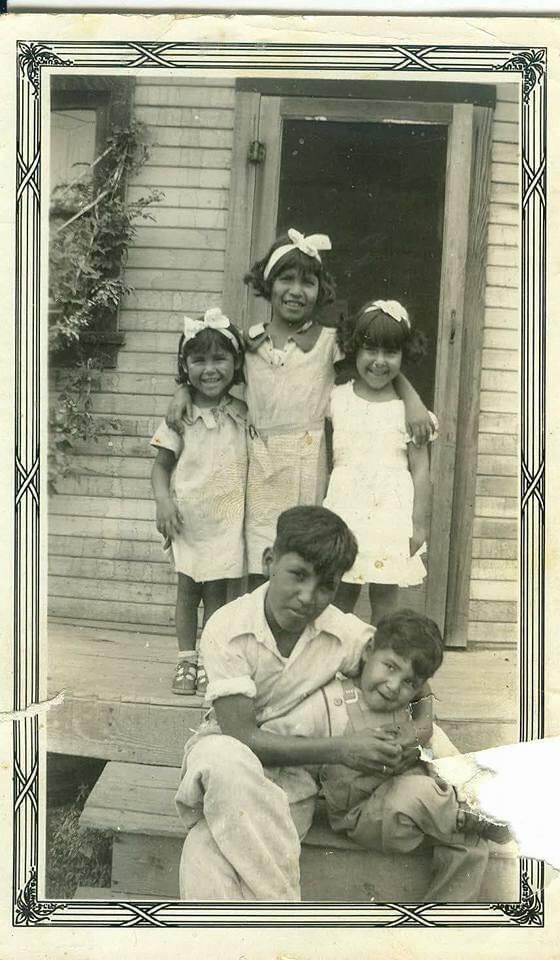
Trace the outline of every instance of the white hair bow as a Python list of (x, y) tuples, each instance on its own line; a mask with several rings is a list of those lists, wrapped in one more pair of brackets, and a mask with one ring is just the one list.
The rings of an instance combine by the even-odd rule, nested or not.
[(291, 242), (283, 245), (275, 249), (271, 255), (264, 269), (263, 274), (264, 279), (266, 280), (275, 264), (285, 255), (295, 249), (297, 249), (308, 256), (321, 261), (319, 250), (330, 250), (332, 247), (330, 239), (327, 235), (321, 234), (314, 234), (306, 237), (300, 232), (293, 228), (288, 229), (288, 236)]
[(231, 323), (228, 317), (223, 314), (220, 307), (213, 307), (206, 311), (202, 320), (184, 316), (184, 340), (188, 341), (195, 337), (201, 331), (208, 328), (218, 330), (229, 339), (238, 350), (238, 344), (236, 339), (230, 329)]
[(393, 318), (396, 322), (403, 323), (410, 329), (411, 325), (408, 313), (405, 307), (396, 300), (376, 300), (365, 309), (364, 313), (372, 312), (375, 310), (381, 310), (389, 316)]

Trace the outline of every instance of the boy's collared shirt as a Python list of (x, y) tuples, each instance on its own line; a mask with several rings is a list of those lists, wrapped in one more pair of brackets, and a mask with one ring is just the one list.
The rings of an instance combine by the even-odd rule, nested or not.
[(203, 632), (200, 649), (209, 680), (207, 699), (210, 703), (221, 697), (239, 694), (254, 699), (258, 724), (287, 713), (321, 687), (329, 683), (339, 671), (349, 676), (358, 674), (362, 652), (375, 630), (351, 614), (345, 614), (330, 604), (317, 619), (306, 625), (288, 659), (281, 656), (266, 618), (263, 604), (269, 584), (264, 584), (252, 593), (243, 596), (218, 610), (210, 619)]

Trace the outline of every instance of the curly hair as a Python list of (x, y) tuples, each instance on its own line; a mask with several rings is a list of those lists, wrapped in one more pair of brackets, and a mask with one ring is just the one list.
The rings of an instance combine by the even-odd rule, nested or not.
[(222, 333), (219, 329), (207, 327), (201, 330), (187, 341), (183, 333), (179, 339), (177, 357), (177, 364), (178, 370), (176, 382), (180, 384), (189, 384), (187, 361), (187, 356), (195, 351), (206, 352), (216, 348), (224, 350), (233, 355), (236, 362), (232, 384), (244, 383), (243, 368), (244, 343), (241, 333), (231, 322), (228, 330), (236, 340), (237, 350), (230, 339)]
[(291, 268), (295, 268), (303, 273), (311, 273), (318, 277), (319, 287), (317, 306), (321, 306), (335, 300), (335, 284), (334, 280), (321, 261), (304, 253), (295, 247), (280, 258), (272, 268), (268, 277), (264, 279), (264, 272), (271, 255), (277, 249), (282, 246), (291, 244), (290, 238), (284, 234), (274, 242), (264, 257), (253, 264), (250, 270), (243, 278), (244, 283), (252, 287), (255, 295), (270, 301), (273, 283), (280, 273)]
[(437, 624), (431, 618), (405, 607), (383, 617), (378, 622), (372, 645), (372, 650), (391, 649), (399, 656), (411, 661), (415, 674), (424, 679), (431, 677), (441, 665), (444, 653), (444, 642)]
[(409, 366), (418, 362), (427, 355), (428, 339), (423, 331), (409, 328), (404, 322), (399, 322), (380, 309), (371, 309), (375, 301), (367, 301), (355, 315), (341, 317), (337, 327), (337, 341), (344, 355), (344, 359), (336, 363), (338, 383), (356, 376), (355, 363), (359, 349), (380, 347), (385, 349), (402, 351), (403, 365)]

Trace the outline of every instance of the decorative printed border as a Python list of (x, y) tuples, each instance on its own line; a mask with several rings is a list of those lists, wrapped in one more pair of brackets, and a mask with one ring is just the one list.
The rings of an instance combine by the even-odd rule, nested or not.
[[(41, 652), (38, 643), (40, 526), (39, 513), (40, 426), (39, 413), (42, 385), (39, 378), (41, 340), (40, 321), (40, 141), (41, 75), (43, 68), (130, 68), (141, 74), (143, 68), (240, 70), (265, 68), (279, 73), (335, 69), (339, 78), (349, 71), (371, 70), (422, 74), (519, 72), (522, 80), (522, 228), (521, 487), (520, 728), (522, 741), (543, 736), (544, 592), (545, 282), (546, 246), (546, 50), (495, 47), (352, 44), (266, 44), (54, 41), (17, 44), (16, 227), (15, 472), (14, 711), (21, 711), (38, 702)], [(17, 926), (277, 927), (282, 925), (353, 927), (544, 926), (543, 864), (521, 859), (520, 903), (506, 904), (298, 904), (256, 903), (239, 904), (152, 902), (39, 901), (37, 891), (39, 836), (39, 779), (38, 718), (27, 715), (14, 722), (13, 922)]]

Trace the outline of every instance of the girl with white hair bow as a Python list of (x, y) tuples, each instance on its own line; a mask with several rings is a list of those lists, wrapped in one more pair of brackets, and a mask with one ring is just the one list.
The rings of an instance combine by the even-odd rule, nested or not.
[[(271, 303), (270, 322), (249, 329), (245, 364), (246, 398), (249, 414), (249, 465), (246, 505), (246, 545), (251, 589), (262, 581), (262, 558), (264, 550), (274, 541), (276, 519), (283, 510), (301, 504), (320, 504), (324, 497), (328, 481), (325, 429), (325, 418), (335, 374), (334, 363), (342, 357), (334, 329), (321, 325), (317, 318), (318, 308), (334, 299), (334, 284), (323, 262), (323, 253), (331, 248), (330, 238), (321, 234), (306, 236), (291, 228), (287, 235), (277, 239), (263, 258), (255, 263), (245, 278), (256, 294)], [(429, 430), (427, 412), (407, 380), (401, 374), (395, 387), (411, 407), (407, 412), (411, 420), (422, 422), (421, 432)], [(188, 390), (180, 388), (168, 410), (167, 423), (178, 428), (189, 403)]]
[(178, 361), (180, 374), (189, 383), (193, 404), (191, 421), (184, 423), (181, 435), (162, 422), (151, 441), (157, 452), (152, 473), (152, 483), (156, 507), (156, 526), (171, 548), (177, 579), (177, 592), (175, 624), (179, 650), (172, 691), (181, 695), (204, 694), (207, 680), (196, 650), (199, 604), (203, 605), (203, 622), (227, 601), (228, 583), (243, 577), (245, 570), (244, 532), (244, 507), (247, 467), (246, 404), (229, 393), (234, 383), (242, 381), (243, 345), (241, 335), (219, 308), (211, 308), (200, 318), (184, 317), (184, 331), (180, 341)]
[[(338, 340), (345, 357), (343, 367), (348, 381), (333, 388), (330, 409), (333, 428), (334, 464), (324, 505), (343, 518), (358, 539), (359, 551), (353, 567), (345, 573), (334, 602), (345, 612), (352, 612), (364, 584), (368, 584), (373, 624), (395, 607), (398, 588), (421, 584), (427, 573), (420, 555), (426, 550), (429, 501), (431, 492), (428, 447), (415, 445), (407, 429), (404, 405), (395, 387), (403, 359), (412, 362), (425, 354), (425, 336), (413, 328), (406, 309), (395, 300), (374, 300), (365, 304), (355, 316), (344, 319), (339, 325)], [(432, 414), (431, 439), (435, 439), (437, 424)]]

